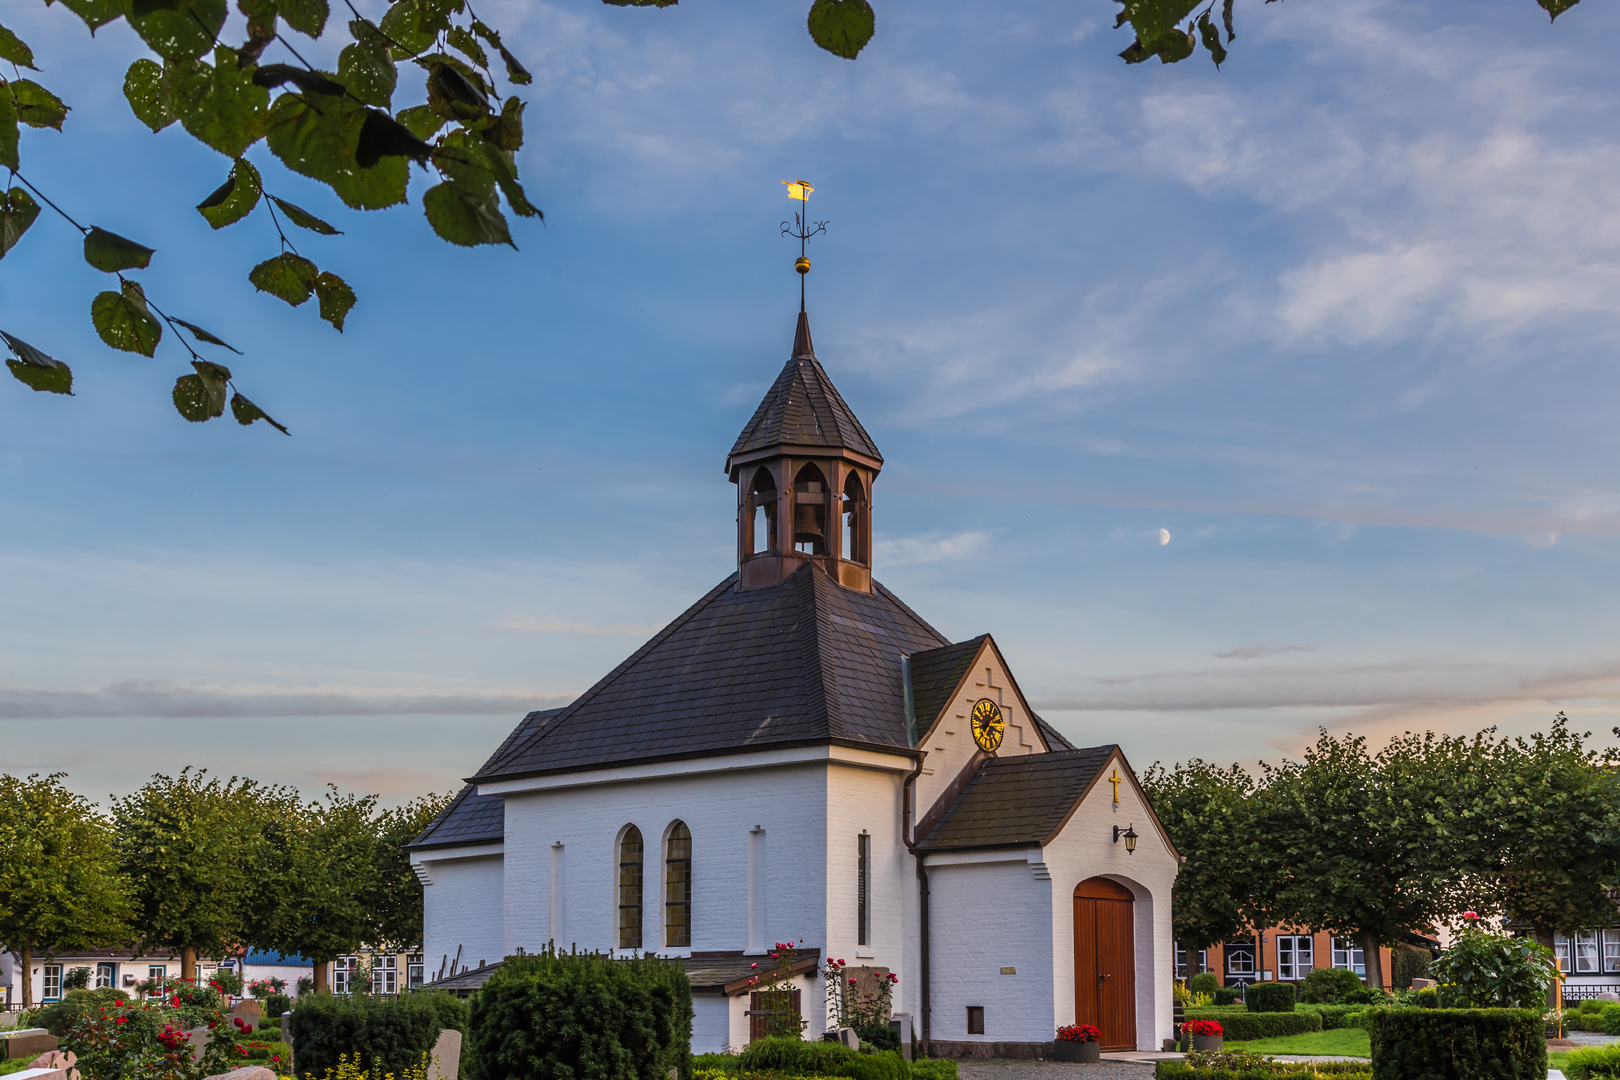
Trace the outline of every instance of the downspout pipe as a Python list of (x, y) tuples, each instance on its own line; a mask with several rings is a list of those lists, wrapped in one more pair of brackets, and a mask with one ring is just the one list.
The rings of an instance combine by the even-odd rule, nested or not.
[[(913, 831), (916, 818), (913, 785), (923, 769), (923, 757), (918, 757), (916, 766), (903, 780), (903, 800), (904, 816), (902, 838), (915, 863), (919, 892), (919, 1041), (923, 1057), (929, 1056), (931, 1024), (929, 880), (923, 854), (918, 852)], [(915, 714), (909, 656), (901, 656), (907, 738), (912, 748), (916, 748), (919, 736)]]

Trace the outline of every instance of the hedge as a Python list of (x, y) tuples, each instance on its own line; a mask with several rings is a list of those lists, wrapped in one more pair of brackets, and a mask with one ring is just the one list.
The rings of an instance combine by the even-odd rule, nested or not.
[(1572, 1051), (1568, 1056), (1562, 1070), (1568, 1080), (1613, 1080), (1620, 1077), (1620, 1044), (1602, 1047), (1585, 1047)]
[(467, 1004), (447, 993), (431, 992), (392, 996), (312, 994), (300, 998), (289, 1019), (289, 1033), (294, 1044), (299, 1072), (321, 1076), (338, 1068), (342, 1054), (378, 1075), (393, 1072), (396, 1076), (421, 1065), (424, 1055), (430, 1053), (442, 1029), (450, 1026), (465, 1033), (469, 1029)]
[(839, 1043), (826, 1041), (809, 1042), (789, 1036), (759, 1039), (751, 1043), (737, 1059), (737, 1070), (743, 1074), (772, 1073), (799, 1076), (845, 1077), (849, 1080), (914, 1080), (914, 1076), (924, 1076), (931, 1080), (955, 1080), (955, 1063), (951, 1061), (949, 1070), (937, 1067), (945, 1063), (918, 1063), (915, 1069), (899, 1053), (891, 1051), (857, 1052)]
[[(673, 1068), (682, 1080), (691, 1080), (692, 1007), (690, 986), (680, 961), (646, 957), (615, 959), (600, 954), (560, 953), (549, 947), (541, 953), (509, 958), (496, 970), (473, 1000), (468, 1043), (471, 1067), (463, 1072), (471, 1080), (664, 1080)], [(299, 1047), (299, 1072), (308, 1071)]]
[(1248, 987), (1244, 1000), (1249, 1011), (1256, 1013), (1282, 1013), (1294, 1011), (1296, 1002), (1296, 989), (1292, 984), (1276, 982), (1255, 983)]
[(1367, 1016), (1375, 1080), (1545, 1080), (1548, 1071), (1544, 1019), (1534, 1010), (1481, 1009), (1426, 1009), (1422, 1008), (1378, 1008)]
[(1318, 1012), (1305, 1010), (1283, 1013), (1254, 1013), (1242, 1007), (1208, 1007), (1185, 1009), (1185, 1020), (1206, 1019), (1220, 1021), (1226, 1040), (1240, 1041), (1296, 1035), (1323, 1029), (1323, 1018)]
[(1231, 1068), (1196, 1068), (1181, 1059), (1160, 1060), (1155, 1067), (1154, 1080), (1273, 1080), (1277, 1078), (1309, 1078), (1330, 1077), (1336, 1080), (1372, 1080), (1373, 1074), (1369, 1065), (1364, 1062), (1280, 1062)]
[(1240, 1002), (1243, 995), (1243, 989), (1239, 987), (1219, 987), (1214, 992), (1214, 1005), (1219, 1006), (1228, 1006)]
[(1366, 1006), (1358, 1004), (1301, 1004), (1295, 1007), (1297, 1012), (1313, 1012), (1320, 1015), (1322, 1029), (1327, 1030), (1357, 1026), (1345, 1023), (1346, 1015), (1364, 1011)]

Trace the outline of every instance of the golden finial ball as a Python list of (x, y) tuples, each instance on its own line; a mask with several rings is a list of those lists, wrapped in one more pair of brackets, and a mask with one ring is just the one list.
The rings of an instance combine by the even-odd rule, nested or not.
[(795, 269), (802, 275), (808, 273), (811, 267), (810, 261), (807, 257), (801, 256), (795, 261)]

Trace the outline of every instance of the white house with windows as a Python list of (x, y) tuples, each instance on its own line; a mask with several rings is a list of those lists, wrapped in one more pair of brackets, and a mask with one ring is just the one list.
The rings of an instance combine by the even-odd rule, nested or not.
[(413, 865), (425, 888), (425, 964), (430, 984), (467, 989), (514, 952), (556, 946), (683, 957), (695, 992), (695, 1051), (743, 1046), (756, 1034), (761, 1001), (748, 981), (775, 941), (795, 942), (796, 989), (809, 1036), (822, 1028), (820, 964), (838, 958), (862, 976), (899, 975), (894, 1007), (936, 1055), (1044, 1055), (1058, 1025), (1097, 1023), (1106, 1047), (1158, 1049), (1172, 1034), (1171, 890), (1180, 861), (1117, 745), (1075, 748), (1033, 712), (995, 641), (986, 634), (953, 643), (872, 578), (871, 513), (883, 458), (816, 358), (802, 311), (791, 358), (731, 449), (725, 468), (737, 492), (737, 570), (567, 707), (528, 714), (412, 848)]
[[(0, 975), (4, 976), (8, 1007), (17, 1007), (23, 999), (21, 979), (26, 977), (32, 980), (31, 999), (35, 1004), (49, 1004), (60, 1000), (63, 994), (64, 976), (75, 969), (84, 968), (90, 971), (88, 983), (90, 988), (113, 987), (133, 990), (137, 985), (151, 979), (179, 975), (180, 957), (158, 954), (146, 955), (127, 947), (76, 950), (70, 954), (31, 958), (29, 973), (23, 975), (20, 954), (11, 951), (0, 955)], [(221, 961), (200, 960), (198, 966), (200, 975), (205, 979), (222, 966)]]
[(369, 993), (376, 995), (393, 995), (404, 991), (422, 989), (425, 979), (422, 953), (414, 951), (394, 951), (365, 947), (353, 955), (340, 957), (330, 963), (328, 985), (334, 994), (353, 994), (369, 980)]

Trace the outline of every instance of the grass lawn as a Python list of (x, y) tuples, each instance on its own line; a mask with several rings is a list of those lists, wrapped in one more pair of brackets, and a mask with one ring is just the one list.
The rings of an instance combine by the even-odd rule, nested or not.
[(1239, 1042), (1228, 1040), (1223, 1044), (1228, 1048), (1245, 1050), (1265, 1054), (1328, 1055), (1370, 1058), (1370, 1037), (1366, 1031), (1358, 1027), (1309, 1032), (1298, 1035)]

